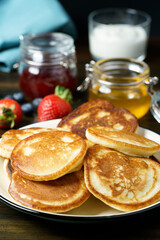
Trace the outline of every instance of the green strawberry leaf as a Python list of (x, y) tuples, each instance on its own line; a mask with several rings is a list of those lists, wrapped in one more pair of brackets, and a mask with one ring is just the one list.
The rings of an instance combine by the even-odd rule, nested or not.
[(60, 97), (60, 98), (65, 100), (69, 102), (70, 104), (72, 101), (72, 94), (70, 90), (69, 89), (62, 86), (57, 85), (55, 89), (55, 90), (54, 94)]
[(11, 129), (12, 128), (13, 128), (15, 124), (15, 123), (14, 119), (15, 120), (17, 116), (14, 114), (13, 110), (15, 109), (15, 105), (13, 105), (9, 108), (4, 107), (0, 108), (2, 109), (2, 112), (0, 116), (0, 122), (2, 125), (7, 123)]

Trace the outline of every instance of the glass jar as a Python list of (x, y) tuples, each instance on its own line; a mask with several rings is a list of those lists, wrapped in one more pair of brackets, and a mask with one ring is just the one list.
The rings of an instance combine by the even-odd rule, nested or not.
[(147, 45), (150, 29), (151, 21), (151, 17), (146, 13), (140, 10), (133, 9), (129, 8), (106, 8), (100, 9), (91, 12), (88, 18), (89, 40), (89, 44), (90, 52), (93, 58), (97, 60), (107, 58), (115, 58), (120, 57), (135, 58), (142, 61), (146, 56)]
[(72, 37), (66, 34), (60, 33), (49, 33), (45, 34), (28, 34), (20, 36), (20, 45), (21, 55), (19, 69), (19, 84), (24, 94), (33, 99), (34, 98), (43, 97), (54, 92), (56, 85), (60, 85), (70, 89), (71, 91), (75, 90), (77, 82), (77, 71), (75, 49), (74, 42)]
[(127, 109), (132, 113), (138, 118), (140, 118), (145, 115), (148, 111), (150, 107), (151, 99), (151, 95), (152, 85), (156, 84), (158, 81), (157, 77), (151, 78), (149, 66), (145, 63), (134, 59), (128, 58), (113, 58), (101, 60), (97, 62), (91, 61), (90, 64), (86, 64), (86, 72), (87, 76), (83, 85), (89, 85), (89, 90), (88, 95), (89, 101), (99, 98), (108, 100), (115, 106), (119, 108), (123, 108)]

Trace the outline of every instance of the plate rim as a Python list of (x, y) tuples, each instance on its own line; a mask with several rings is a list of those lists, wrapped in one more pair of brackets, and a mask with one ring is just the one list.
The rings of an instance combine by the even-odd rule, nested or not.
[[(121, 214), (109, 215), (96, 215), (98, 216), (92, 215), (67, 215), (67, 213), (53, 213), (40, 211), (35, 209), (24, 206), (17, 202), (17, 203), (8, 199), (1, 194), (0, 195), (0, 201), (5, 204), (14, 209), (22, 212), (28, 214), (32, 215), (49, 220), (63, 222), (75, 222), (73, 223), (82, 222), (96, 222), (100, 220), (104, 221), (109, 220), (117, 220), (123, 218), (140, 214), (146, 212), (150, 211), (158, 207), (160, 207), (160, 201), (144, 208), (140, 209), (130, 212), (122, 212)], [(58, 123), (62, 119), (53, 119), (55, 120), (51, 120), (42, 122), (38, 122), (27, 125), (20, 128), (20, 129), (33, 127), (39, 125), (44, 125), (48, 123), (56, 122)], [(142, 127), (137, 128), (141, 131), (147, 131), (152, 133), (153, 134), (159, 135), (158, 133), (154, 132), (153, 131)]]
[(3, 196), (1, 194), (0, 196), (0, 201), (4, 203), (8, 206), (14, 209), (22, 212), (26, 214), (28, 214), (45, 219), (54, 221), (67, 222), (75, 222), (73, 223), (80, 222), (96, 222), (100, 220), (104, 221), (109, 220), (113, 220), (124, 219), (127, 217), (129, 217), (137, 215), (143, 213), (148, 212), (156, 208), (160, 207), (160, 202), (158, 202), (153, 205), (135, 211), (123, 213), (115, 215), (107, 215), (109, 216), (101, 215), (96, 216), (88, 215), (87, 216), (81, 215), (70, 215), (58, 213), (49, 213), (45, 212), (30, 208), (28, 208), (24, 206), (9, 200)]

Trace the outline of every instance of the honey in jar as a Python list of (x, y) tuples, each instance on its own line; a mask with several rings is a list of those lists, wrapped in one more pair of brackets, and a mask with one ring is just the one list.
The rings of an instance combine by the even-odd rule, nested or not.
[(120, 108), (124, 108), (128, 110), (132, 113), (138, 118), (140, 118), (145, 115), (148, 111), (150, 107), (151, 100), (151, 96), (148, 90), (150, 85), (152, 84), (152, 78), (149, 77), (150, 73), (149, 67), (146, 63), (138, 61), (134, 59), (124, 58), (114, 58), (108, 59), (101, 60), (95, 63), (93, 61), (89, 64), (86, 65), (87, 76), (90, 80), (88, 96), (89, 100), (93, 100), (98, 98), (103, 99), (109, 100), (114, 106)]

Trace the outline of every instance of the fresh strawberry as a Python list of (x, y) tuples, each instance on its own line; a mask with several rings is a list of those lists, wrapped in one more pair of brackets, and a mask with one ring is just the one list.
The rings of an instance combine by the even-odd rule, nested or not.
[(38, 112), (38, 122), (54, 119), (61, 118), (65, 116), (72, 111), (72, 108), (69, 102), (70, 101), (72, 100), (72, 95), (69, 89), (65, 89), (64, 87), (57, 86), (55, 89), (55, 94), (51, 94), (43, 98), (38, 107), (37, 114)]
[(22, 111), (20, 104), (16, 101), (12, 99), (1, 99), (0, 102), (0, 128), (12, 128), (20, 122), (23, 114)]

